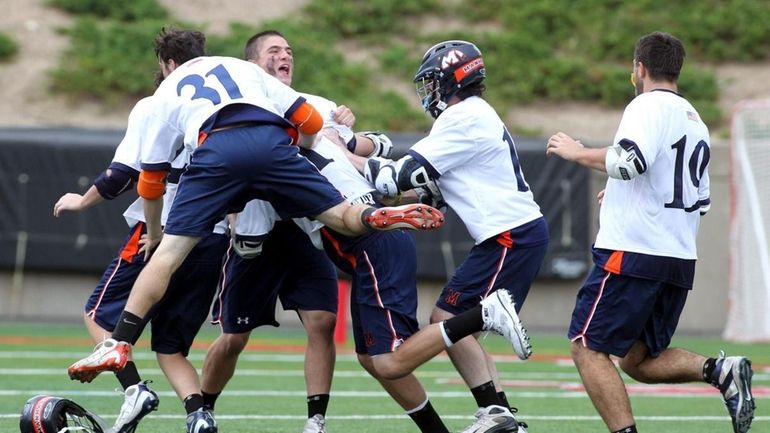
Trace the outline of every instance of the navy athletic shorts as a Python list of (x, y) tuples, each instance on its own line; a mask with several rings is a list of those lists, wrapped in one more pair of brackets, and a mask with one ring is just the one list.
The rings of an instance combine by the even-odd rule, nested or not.
[(297, 146), (291, 146), (288, 135), (282, 128), (272, 125), (258, 125), (230, 129), (214, 132), (192, 154), (191, 161), (181, 178), (176, 196), (168, 217), (165, 232), (171, 234), (201, 237), (212, 231), (215, 224), (227, 214), (241, 211), (247, 202), (256, 198), (268, 201), (284, 219), (299, 217), (315, 216), (342, 202), (344, 198), (307, 159), (299, 155)]
[(569, 329), (568, 336), (572, 341), (582, 340), (583, 344), (592, 350), (617, 356), (624, 357), (636, 341), (641, 341), (648, 347), (650, 356), (655, 357), (668, 347), (675, 331), (689, 292), (687, 288), (681, 287), (658, 281), (614, 274), (596, 266), (588, 276), (578, 294)]
[(224, 333), (230, 334), (247, 332), (259, 326), (266, 325), (278, 326), (275, 316), (276, 299), (280, 299), (284, 310), (327, 311), (336, 314), (338, 298), (336, 268), (324, 252), (314, 247), (308, 236), (292, 221), (278, 221), (266, 239), (260, 255), (252, 259), (245, 259), (237, 255), (231, 247), (228, 251), (221, 289), (212, 311), (213, 322), (220, 324)]

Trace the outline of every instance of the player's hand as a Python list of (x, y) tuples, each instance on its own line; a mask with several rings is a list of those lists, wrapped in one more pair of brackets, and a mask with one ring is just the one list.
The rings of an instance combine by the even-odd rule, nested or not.
[(149, 260), (152, 254), (159, 244), (162, 238), (162, 232), (159, 238), (151, 238), (146, 234), (142, 234), (138, 242), (140, 247), (137, 253), (144, 253), (144, 258), (145, 262)]
[(348, 128), (352, 128), (354, 124), (356, 119), (354, 115), (350, 109), (344, 105), (340, 105), (332, 114), (332, 117), (335, 122), (341, 125), (347, 126)]
[(55, 217), (59, 217), (63, 211), (78, 211), (82, 209), (81, 204), (83, 199), (82, 195), (75, 193), (66, 193), (54, 204), (53, 214)]
[(581, 151), (584, 147), (580, 141), (574, 139), (565, 133), (559, 132), (550, 137), (547, 143), (546, 154), (549, 156), (556, 155), (566, 160), (572, 161), (576, 159)]
[(597, 195), (597, 201), (600, 206), (602, 205), (605, 193), (605, 190), (601, 190)]

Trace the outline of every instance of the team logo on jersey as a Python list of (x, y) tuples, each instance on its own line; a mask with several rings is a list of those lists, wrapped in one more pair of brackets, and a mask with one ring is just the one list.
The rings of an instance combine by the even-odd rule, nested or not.
[(448, 304), (453, 306), (457, 306), (458, 300), (459, 302), (460, 292), (450, 289), (449, 289), (447, 294), (445, 297), (444, 301)]
[(452, 49), (441, 59), (441, 69), (446, 69), (450, 66), (454, 65), (464, 60), (467, 56), (461, 51), (456, 49)]

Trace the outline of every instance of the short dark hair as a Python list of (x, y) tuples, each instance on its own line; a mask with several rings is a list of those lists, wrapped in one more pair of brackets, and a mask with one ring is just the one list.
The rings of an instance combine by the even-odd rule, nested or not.
[(173, 27), (165, 28), (164, 26), (155, 38), (155, 53), (158, 58), (164, 62), (173, 60), (180, 65), (194, 58), (205, 55), (205, 36), (201, 31), (185, 30)]
[(457, 92), (456, 96), (462, 100), (463, 100), (469, 97), (474, 96), (482, 97), (484, 92), (486, 91), (486, 87), (484, 83), (480, 82), (476, 82), (465, 87), (461, 89)]
[(244, 59), (249, 60), (255, 59), (259, 57), (259, 44), (262, 38), (269, 36), (277, 36), (286, 39), (283, 34), (276, 30), (266, 30), (257, 33), (247, 40), (244, 50)]
[(656, 80), (677, 81), (681, 71), (685, 56), (685, 50), (681, 41), (672, 35), (667, 33), (659, 32), (654, 32), (641, 37), (636, 43), (634, 55), (635, 61), (640, 62), (646, 67), (649, 72), (651, 79)]

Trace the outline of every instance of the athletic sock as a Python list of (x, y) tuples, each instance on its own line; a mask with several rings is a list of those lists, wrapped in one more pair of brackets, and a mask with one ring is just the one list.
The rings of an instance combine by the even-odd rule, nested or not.
[(635, 425), (632, 425), (613, 432), (611, 433), (638, 433), (638, 432)]
[(442, 322), (441, 326), (443, 326), (444, 331), (449, 340), (453, 343), (455, 343), (461, 339), (476, 332), (483, 330), (483, 326), (482, 309), (481, 305), (478, 305), (471, 309)]
[(406, 412), (419, 428), (422, 433), (450, 433), (433, 407), (429, 400), (427, 400), (416, 408)]
[(124, 310), (122, 313), (116, 326), (112, 333), (112, 338), (118, 341), (127, 342), (135, 344), (141, 332), (143, 319), (140, 317)]
[(310, 418), (317, 414), (319, 414), (325, 417), (330, 397), (330, 394), (315, 394), (317, 395), (308, 396), (307, 398), (308, 418)]
[(716, 366), (716, 358), (708, 358), (705, 362), (703, 366), (703, 380), (707, 383), (713, 384), (712, 377), (714, 371)]
[(502, 391), (498, 391), (500, 392), (497, 392), (498, 398), (503, 406), (507, 408), (509, 408), (511, 407), (507, 399), (507, 398), (506, 394)]
[(471, 390), (473, 396), (476, 401), (478, 407), (487, 407), (493, 405), (502, 405), (495, 388), (493, 381), (488, 382), (473, 388)]
[(215, 410), (214, 409), (217, 398), (220, 396), (221, 392), (215, 393), (209, 393), (202, 391), (201, 393), (203, 400), (205, 408), (211, 411)]
[(141, 379), (135, 364), (132, 360), (128, 360), (123, 370), (114, 373), (124, 390), (133, 385), (140, 383)]
[(185, 408), (187, 414), (193, 413), (204, 406), (203, 395), (195, 393), (197, 394), (192, 394), (188, 396), (183, 400), (183, 404)]

